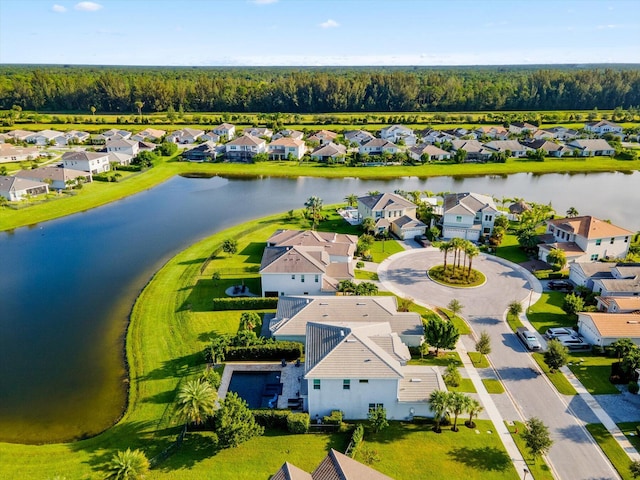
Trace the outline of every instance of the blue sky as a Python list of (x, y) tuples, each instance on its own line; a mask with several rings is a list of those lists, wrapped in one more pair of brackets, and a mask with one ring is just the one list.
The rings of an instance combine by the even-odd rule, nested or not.
[(0, 0), (0, 63), (110, 64), (127, 65), (447, 65), (573, 63), (640, 63), (640, 17), (637, 0), (432, 0), (311, 0), (98, 0), (94, 1), (60, 0)]

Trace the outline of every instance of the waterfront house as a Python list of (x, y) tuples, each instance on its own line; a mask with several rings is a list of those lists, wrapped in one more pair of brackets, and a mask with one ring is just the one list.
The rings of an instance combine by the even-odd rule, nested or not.
[(576, 139), (566, 144), (577, 152), (579, 156), (585, 157), (590, 156), (613, 156), (615, 153), (615, 149), (609, 145), (607, 141), (603, 139)]
[(330, 142), (320, 146), (313, 150), (310, 155), (311, 159), (320, 162), (344, 162), (346, 155), (347, 147), (341, 144), (337, 144)]
[(18, 201), (29, 197), (49, 193), (49, 186), (44, 182), (21, 178), (16, 176), (0, 176), (0, 195), (9, 201)]
[(380, 138), (375, 138), (360, 146), (358, 150), (361, 155), (367, 154), (371, 156), (382, 155), (383, 153), (387, 153), (392, 155), (398, 152), (398, 147), (393, 143), (384, 139)]
[(486, 143), (485, 146), (488, 149), (497, 152), (505, 153), (511, 157), (517, 158), (526, 157), (527, 151), (531, 150), (530, 148), (525, 146), (516, 140), (495, 140)]
[(182, 152), (181, 156), (184, 160), (192, 162), (199, 162), (212, 161), (216, 159), (221, 147), (224, 152), (224, 146), (220, 147), (216, 146), (215, 142), (209, 141), (205, 142), (186, 150)]
[(80, 181), (92, 181), (92, 174), (87, 172), (63, 167), (53, 166), (46, 166), (28, 170), (22, 170), (17, 173), (15, 177), (30, 180), (36, 182), (49, 184), (49, 189), (61, 190), (67, 188), (71, 185), (75, 185)]
[(543, 149), (545, 156), (557, 157), (561, 157), (565, 156), (572, 155), (574, 150), (570, 148), (565, 145), (556, 143), (543, 139), (533, 139), (526, 141), (522, 141), (523, 145), (533, 150)]
[(302, 140), (289, 137), (282, 137), (272, 141), (268, 145), (269, 158), (273, 160), (285, 160), (292, 158), (296, 160), (300, 160), (306, 152), (306, 143)]
[(448, 152), (439, 148), (434, 145), (430, 144), (424, 144), (412, 147), (408, 149), (408, 153), (410, 157), (414, 160), (419, 161), (423, 161), (423, 155), (426, 160), (424, 160), (428, 162), (436, 160), (447, 160), (451, 158), (451, 154)]
[(485, 162), (489, 160), (494, 152), (490, 149), (485, 147), (482, 143), (477, 140), (466, 140), (456, 139), (451, 142), (452, 146), (452, 152), (455, 154), (458, 150), (462, 150), (466, 151), (465, 162)]
[(418, 235), (423, 235), (426, 230), (426, 225), (418, 219), (416, 215), (417, 205), (398, 195), (390, 193), (380, 193), (380, 194), (364, 196), (358, 198), (358, 212), (359, 218), (363, 219), (369, 217), (374, 219), (375, 223), (376, 233), (384, 233), (389, 231), (401, 239), (405, 239), (412, 238)]
[(495, 218), (499, 213), (492, 197), (471, 192), (446, 194), (443, 199), (442, 234), (444, 239), (459, 238), (477, 242), (482, 236), (488, 237), (492, 234)]
[(267, 151), (266, 142), (264, 139), (248, 135), (241, 135), (225, 144), (225, 158), (227, 161), (244, 162), (251, 162), (256, 155)]
[(585, 131), (599, 135), (603, 135), (607, 133), (618, 134), (622, 134), (623, 130), (623, 127), (614, 122), (607, 120), (601, 120), (599, 121), (587, 122), (584, 127)]
[(62, 159), (63, 167), (88, 172), (94, 175), (106, 172), (110, 170), (109, 155), (108, 153), (104, 153), (80, 151), (71, 151), (63, 154)]

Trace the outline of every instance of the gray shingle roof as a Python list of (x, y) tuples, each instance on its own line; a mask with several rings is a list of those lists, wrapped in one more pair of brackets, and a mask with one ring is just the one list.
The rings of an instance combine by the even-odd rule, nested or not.
[(332, 448), (329, 454), (312, 474), (313, 480), (392, 480), (392, 478), (385, 475), (345, 455), (340, 453)]
[(431, 393), (436, 390), (447, 390), (441, 377), (435, 368), (431, 367), (417, 366), (411, 366), (407, 365), (402, 367), (403, 378), (399, 380), (398, 391), (398, 400), (401, 402), (427, 402)]
[(484, 210), (487, 208), (497, 211), (494, 201), (491, 197), (471, 192), (465, 192), (463, 193), (455, 193), (444, 195), (443, 210), (445, 214), (449, 213), (474, 214), (479, 211)]
[(362, 203), (373, 211), (392, 209), (393, 210), (400, 208), (405, 208), (416, 207), (416, 205), (402, 197), (398, 195), (390, 193), (382, 193), (382, 194), (359, 197), (358, 201)]
[(64, 161), (89, 161), (103, 158), (108, 157), (107, 153), (92, 152), (82, 151), (71, 151), (63, 154), (62, 159)]
[(329, 263), (327, 253), (323, 254), (327, 257), (323, 262), (322, 255), (314, 255), (313, 252), (309, 252), (293, 247), (266, 247), (263, 255), (260, 269), (260, 273), (297, 273), (320, 274), (325, 272), (326, 267)]

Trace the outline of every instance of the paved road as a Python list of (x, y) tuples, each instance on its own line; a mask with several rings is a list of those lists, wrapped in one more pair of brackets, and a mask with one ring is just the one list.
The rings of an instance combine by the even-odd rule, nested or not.
[(443, 262), (442, 252), (429, 249), (402, 253), (389, 259), (381, 268), (381, 278), (389, 289), (428, 305), (445, 306), (455, 297), (465, 306), (462, 313), (478, 336), (483, 329), (492, 337), (492, 351), (490, 359), (524, 419), (537, 416), (549, 427), (554, 443), (548, 456), (557, 477), (564, 480), (620, 478), (583, 426), (584, 422), (574, 414), (571, 403), (581, 401), (578, 397), (563, 398), (540, 372), (532, 358), (503, 320), (508, 304), (515, 300), (528, 302), (532, 286), (523, 273), (490, 257), (481, 256), (474, 259), (473, 266), (485, 274), (488, 280), (485, 285), (471, 289), (454, 289), (437, 284), (428, 279), (426, 272), (429, 267)]

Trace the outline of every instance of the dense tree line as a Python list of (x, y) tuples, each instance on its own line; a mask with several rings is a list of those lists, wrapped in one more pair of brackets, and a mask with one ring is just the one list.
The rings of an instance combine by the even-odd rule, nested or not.
[(637, 66), (569, 67), (490, 67), (430, 68), (426, 67), (386, 68), (196, 68), (52, 66), (18, 66), (0, 65), (0, 109), (10, 109), (15, 105), (27, 110), (81, 112), (144, 112), (186, 111), (201, 112), (265, 112), (315, 113), (328, 112), (384, 112), (526, 110), (612, 109), (616, 107), (627, 108), (640, 105), (640, 70)]

